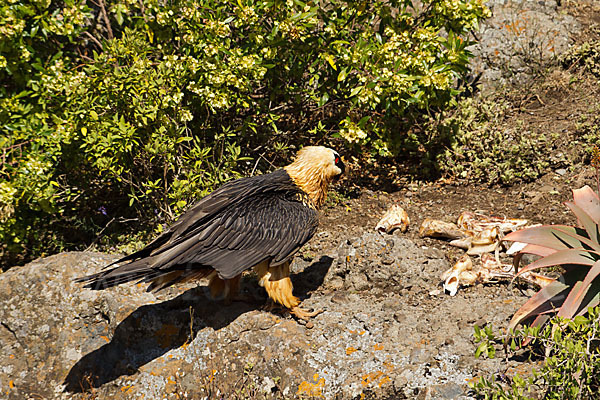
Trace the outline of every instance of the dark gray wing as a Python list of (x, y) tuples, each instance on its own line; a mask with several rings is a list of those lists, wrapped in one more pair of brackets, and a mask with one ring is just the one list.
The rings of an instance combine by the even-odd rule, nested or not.
[(187, 239), (168, 250), (170, 261), (162, 264), (161, 268), (169, 269), (173, 265), (197, 264), (210, 266), (219, 272), (222, 278), (229, 279), (260, 262), (269, 259), (273, 265), (281, 264), (287, 260), (315, 234), (318, 224), (318, 216), (315, 210), (294, 199), (281, 194), (266, 193), (249, 197), (235, 206), (224, 210), (206, 224), (188, 232)]
[(263, 260), (269, 260), (275, 265), (283, 263), (313, 236), (318, 226), (318, 212), (301, 202), (304, 195), (282, 169), (270, 174), (230, 182), (197, 203), (166, 231), (142, 250), (120, 259), (115, 263), (130, 262), (124, 265), (92, 275), (77, 280), (87, 283), (86, 287), (101, 289), (137, 279), (147, 281), (177, 270), (185, 270), (191, 273), (200, 268), (212, 267), (225, 279), (233, 277)]

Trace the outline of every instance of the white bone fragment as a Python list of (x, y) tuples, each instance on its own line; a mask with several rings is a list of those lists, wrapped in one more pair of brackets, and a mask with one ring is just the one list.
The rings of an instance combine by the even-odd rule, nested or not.
[(410, 221), (409, 217), (407, 213), (403, 208), (398, 205), (393, 205), (384, 215), (377, 225), (375, 229), (382, 233), (390, 233), (395, 229), (399, 228), (403, 233), (407, 231)]
[(495, 251), (498, 247), (500, 243), (500, 231), (498, 227), (494, 226), (495, 227), (488, 228), (482, 231), (477, 232), (473, 238), (470, 246), (467, 252), (468, 255), (478, 255)]
[[(444, 279), (443, 287), (445, 292), (449, 293), (451, 296), (455, 296), (458, 290), (461, 278), (464, 273), (472, 271), (472, 263), (471, 258), (467, 255), (465, 255), (457, 261), (453, 267), (448, 270), (442, 275), (442, 279)], [(470, 276), (464, 278), (470, 279)]]
[(458, 239), (463, 238), (469, 236), (468, 234), (460, 230), (456, 224), (448, 222), (426, 218), (422, 223), (420, 228), (419, 233), (421, 237), (429, 237), (438, 238), (453, 239)]

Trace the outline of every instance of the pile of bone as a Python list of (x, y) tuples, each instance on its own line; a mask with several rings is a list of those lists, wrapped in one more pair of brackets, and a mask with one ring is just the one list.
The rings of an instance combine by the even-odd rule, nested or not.
[(501, 217), (487, 216), (483, 214), (465, 211), (459, 217), (456, 224), (452, 223), (428, 218), (424, 220), (420, 228), (419, 233), (421, 237), (430, 237), (450, 240), (449, 244), (467, 250), (467, 254), (474, 256), (497, 251), (502, 245), (502, 239), (505, 234), (522, 228), (529, 222), (524, 219), (512, 219)]
[[(508, 233), (524, 228), (529, 222), (524, 219), (513, 219), (502, 217), (488, 216), (481, 213), (465, 211), (461, 214), (456, 223), (426, 218), (423, 222), (419, 230), (420, 237), (429, 237), (447, 240), (449, 244), (466, 250), (466, 254), (457, 261), (453, 267), (443, 273), (441, 277), (444, 291), (452, 296), (456, 294), (460, 286), (467, 286), (479, 283), (493, 283), (503, 281), (511, 282), (515, 277), (516, 271), (514, 265), (500, 262), (499, 253), (505, 250), (507, 255), (514, 255), (522, 248), (522, 244), (516, 243), (507, 249), (503, 240), (504, 236)], [(407, 230), (409, 219), (407, 214), (399, 205), (395, 205), (384, 215), (375, 229), (382, 233), (389, 233), (398, 227), (403, 233)], [(519, 278), (535, 286), (542, 287), (550, 283), (553, 279), (540, 274), (528, 272), (519, 275)], [(474, 267), (471, 256), (479, 256), (480, 262), (478, 266)]]

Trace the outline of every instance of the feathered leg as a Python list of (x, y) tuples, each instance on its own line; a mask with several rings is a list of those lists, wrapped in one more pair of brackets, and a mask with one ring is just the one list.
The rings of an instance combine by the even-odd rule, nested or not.
[(209, 290), (209, 297), (214, 300), (224, 300), (229, 303), (235, 300), (237, 295), (239, 291), (240, 285), (241, 274), (233, 278), (224, 280), (219, 277), (215, 270), (209, 277), (209, 282), (208, 286)]
[(255, 266), (254, 269), (259, 278), (259, 285), (264, 287), (270, 299), (288, 308), (290, 312), (298, 318), (306, 320), (319, 314), (322, 310), (310, 312), (298, 307), (300, 300), (292, 294), (293, 286), (289, 276), (289, 261), (283, 264), (275, 267), (269, 267), (268, 262), (264, 262)]

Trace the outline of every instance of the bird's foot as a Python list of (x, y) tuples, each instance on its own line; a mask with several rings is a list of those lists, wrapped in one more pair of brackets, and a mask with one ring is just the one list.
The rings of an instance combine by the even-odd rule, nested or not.
[(323, 310), (317, 310), (310, 312), (299, 307), (294, 307), (289, 310), (291, 314), (300, 319), (307, 321), (309, 321), (310, 318), (314, 317), (323, 312)]
[(266, 312), (273, 313), (276, 311), (281, 311), (282, 308), (283, 307), (270, 299), (261, 307), (262, 310)]

